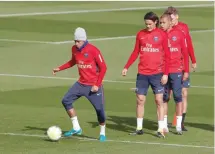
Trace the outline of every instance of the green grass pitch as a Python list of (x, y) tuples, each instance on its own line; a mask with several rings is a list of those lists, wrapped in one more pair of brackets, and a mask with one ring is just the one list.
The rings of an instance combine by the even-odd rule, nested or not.
[[(0, 17), (0, 115), (1, 119), (0, 126), (0, 154), (44, 154), (71, 153), (80, 154), (85, 153), (94, 154), (98, 153), (109, 154), (128, 154), (132, 153), (139, 154), (151, 154), (155, 153), (164, 154), (212, 154), (214, 150), (214, 88), (214, 36), (213, 32), (214, 26), (214, 8), (197, 6), (203, 4), (213, 6), (213, 2), (98, 2), (0, 2), (0, 15), (5, 14), (41, 12), (56, 12), (82, 10), (133, 8), (143, 7), (142, 10), (81, 13), (60, 14), (50, 15)], [(192, 7), (180, 7), (180, 19), (189, 25), (194, 44), (198, 65), (198, 71), (191, 74), (191, 83), (193, 87), (189, 89), (189, 106), (186, 121), (186, 125), (189, 130), (182, 137), (170, 132), (165, 139), (160, 139), (154, 136), (157, 126), (156, 112), (151, 89), (147, 97), (144, 122), (145, 135), (141, 136), (129, 136), (128, 133), (136, 129), (135, 106), (135, 94), (129, 89), (134, 87), (137, 69), (137, 61), (130, 69), (126, 78), (121, 77), (121, 71), (124, 65), (133, 49), (134, 41), (133, 37), (120, 38), (92, 41), (102, 52), (108, 65), (108, 69), (104, 84), (105, 92), (107, 119), (107, 127), (106, 131), (108, 142), (102, 143), (93, 139), (98, 137), (99, 133), (95, 112), (89, 102), (83, 98), (76, 102), (75, 106), (83, 132), (82, 138), (73, 138), (63, 139), (56, 143), (48, 141), (44, 134), (49, 126), (58, 125), (65, 131), (71, 128), (71, 123), (61, 103), (62, 97), (78, 76), (76, 67), (59, 73), (53, 79), (51, 73), (52, 69), (68, 60), (71, 56), (70, 49), (72, 44), (63, 41), (72, 41), (74, 29), (79, 26), (84, 27), (87, 31), (89, 39), (93, 39), (135, 35), (137, 31), (144, 27), (143, 17), (146, 12), (151, 10), (145, 7), (158, 7), (153, 10), (160, 16), (164, 9), (159, 7), (171, 5), (180, 6), (197, 5)], [(172, 121), (175, 103), (171, 100), (170, 105), (169, 122)], [(51, 42), (62, 42), (57, 44)]]

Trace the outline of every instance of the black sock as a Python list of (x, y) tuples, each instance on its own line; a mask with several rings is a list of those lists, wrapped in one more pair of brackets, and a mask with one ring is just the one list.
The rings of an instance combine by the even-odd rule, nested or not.
[(186, 113), (183, 113), (182, 116), (182, 125), (184, 125), (184, 124)]

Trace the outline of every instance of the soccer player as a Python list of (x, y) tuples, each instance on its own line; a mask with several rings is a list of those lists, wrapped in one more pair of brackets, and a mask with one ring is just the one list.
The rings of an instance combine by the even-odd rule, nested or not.
[(74, 133), (79, 135), (83, 132), (79, 124), (77, 116), (74, 108), (73, 107), (73, 103), (78, 99), (83, 96), (87, 98), (91, 103), (95, 109), (97, 114), (98, 121), (100, 125), (100, 134), (99, 141), (106, 141), (105, 130), (105, 122), (104, 99), (104, 95), (103, 90), (102, 81), (105, 75), (107, 69), (106, 64), (102, 55), (100, 51), (95, 46), (91, 44), (87, 41), (87, 37), (85, 29), (78, 27), (75, 31), (74, 35), (75, 45), (72, 46), (72, 58), (66, 63), (54, 69), (53, 70), (53, 74), (60, 71), (73, 67), (75, 65), (77, 65), (80, 77), (78, 81), (69, 89), (62, 100), (62, 103), (71, 119), (73, 127), (72, 129), (64, 134), (65, 137), (72, 136)]
[(168, 46), (168, 41), (166, 35), (162, 30), (158, 28), (159, 24), (159, 19), (157, 15), (153, 12), (149, 12), (145, 14), (144, 18), (146, 29), (141, 30), (137, 33), (136, 38), (136, 43), (134, 49), (129, 58), (122, 72), (122, 76), (126, 76), (128, 69), (133, 63), (136, 60), (138, 56), (140, 57), (138, 67), (138, 71), (136, 83), (136, 91), (137, 109), (136, 107), (137, 126), (136, 130), (133, 134), (142, 135), (143, 133), (142, 126), (143, 128), (144, 106), (149, 86), (151, 87), (155, 96), (155, 100), (157, 107), (157, 112), (159, 113), (158, 120), (158, 128), (157, 133), (158, 137), (165, 137), (164, 132), (164, 115), (163, 100), (164, 86), (167, 82), (168, 78), (168, 65), (170, 53)]
[[(164, 102), (165, 104), (164, 111), (164, 115), (167, 115), (169, 97), (169, 93), (170, 89), (172, 89), (175, 103), (176, 103), (176, 109), (177, 123), (176, 128), (177, 134), (182, 135), (182, 129), (181, 125), (182, 121), (182, 80), (184, 81), (188, 79), (189, 73), (189, 54), (188, 56), (186, 41), (184, 33), (179, 29), (175, 27), (172, 27), (172, 19), (170, 15), (168, 14), (163, 14), (160, 19), (160, 23), (161, 29), (165, 31), (167, 34), (169, 42), (169, 46), (171, 54), (169, 64), (169, 73), (168, 82), (165, 86)], [(167, 122), (165, 119), (165, 132), (168, 132)]]
[[(164, 14), (170, 14), (171, 16), (173, 25), (181, 30), (185, 35), (187, 43), (187, 45), (189, 56), (192, 62), (192, 66), (194, 72), (195, 71), (197, 67), (196, 60), (194, 52), (194, 50), (191, 37), (189, 31), (188, 25), (182, 22), (179, 22), (179, 17), (178, 10), (175, 8), (171, 6), (172, 7), (168, 7)], [(188, 89), (190, 86), (190, 76), (187, 80), (183, 81), (182, 86), (183, 86), (182, 91), (182, 99), (183, 107), (182, 124), (182, 129), (183, 131), (187, 131), (188, 130), (184, 127), (184, 123), (187, 110), (187, 105)]]

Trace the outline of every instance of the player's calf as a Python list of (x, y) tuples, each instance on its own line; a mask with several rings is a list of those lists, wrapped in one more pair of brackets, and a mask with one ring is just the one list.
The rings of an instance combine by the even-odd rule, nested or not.
[(96, 108), (97, 117), (100, 127), (100, 135), (99, 140), (103, 142), (104, 141), (106, 140), (105, 129), (106, 125), (105, 124), (106, 118), (105, 117), (105, 113), (103, 107), (101, 108)]
[(102, 143), (103, 142), (106, 140), (105, 131), (105, 113), (103, 107), (101, 108), (103, 109), (96, 109), (97, 116), (100, 127), (100, 135), (99, 139)]
[(100, 126), (100, 134), (99, 139), (102, 143), (103, 142), (107, 139), (106, 138), (105, 130), (106, 124), (105, 125), (106, 119), (104, 107), (104, 96), (103, 89), (101, 86), (97, 92), (91, 92), (89, 88), (90, 93), (89, 91), (88, 93), (86, 89), (87, 97), (87, 99), (90, 101), (94, 108), (96, 112), (98, 122)]
[(76, 134), (80, 135), (82, 132), (82, 130), (79, 124), (78, 119), (76, 115), (76, 113), (73, 107), (73, 103), (80, 97), (79, 95), (78, 88), (80, 88), (80, 85), (77, 83), (75, 83), (68, 91), (65, 95), (63, 99), (62, 98), (62, 103), (70, 118), (73, 126), (73, 128), (69, 131), (65, 133), (64, 132), (64, 136), (69, 137), (67, 136), (71, 136), (75, 134)]
[(176, 130), (177, 132), (181, 132), (182, 130), (181, 124), (182, 120), (182, 102), (180, 101), (181, 102), (176, 102), (176, 119), (177, 117), (176, 126)]
[(186, 117), (187, 107), (187, 100), (188, 92), (188, 88), (185, 88), (189, 86), (185, 86), (186, 85), (188, 85), (188, 82), (187, 84), (183, 83), (186, 84), (184, 85), (185, 87), (183, 87), (182, 92), (182, 99), (183, 107), (182, 122), (182, 129), (183, 131), (187, 131), (187, 130), (184, 125), (185, 117)]
[(177, 134), (182, 134), (180, 133), (182, 130), (181, 126), (182, 118), (182, 83), (181, 85), (182, 77), (182, 73), (176, 73), (172, 74), (172, 81), (173, 97), (176, 104), (176, 131), (179, 133)]
[(158, 127), (158, 129), (156, 135), (161, 138), (165, 138), (165, 134), (164, 130), (165, 126), (164, 119), (164, 107), (163, 98), (163, 94), (156, 94), (155, 96), (155, 100), (157, 107), (157, 108), (159, 112)]
[(146, 98), (144, 95), (141, 95), (137, 94), (136, 99), (136, 105), (137, 103), (136, 112), (137, 122), (137, 126), (136, 131), (137, 129), (137, 134), (139, 135), (143, 134), (142, 132), (144, 131), (141, 131), (143, 127), (143, 122), (144, 110), (144, 106)]
[(144, 134), (143, 127), (143, 122), (144, 110), (144, 106), (146, 98), (146, 90), (142, 88), (139, 88), (136, 92), (136, 109), (137, 125), (136, 130), (134, 132), (128, 133), (131, 135), (142, 135)]
[(167, 133), (169, 132), (168, 125), (168, 103), (170, 99), (171, 94), (170, 96), (170, 90), (168, 89), (169, 85), (167, 84), (165, 88), (165, 90), (163, 98), (163, 101), (164, 105), (163, 103), (164, 107), (164, 132)]

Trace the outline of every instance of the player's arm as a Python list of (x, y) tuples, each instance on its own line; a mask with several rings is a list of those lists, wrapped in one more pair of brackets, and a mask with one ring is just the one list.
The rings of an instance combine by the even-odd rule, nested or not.
[(128, 69), (135, 61), (137, 58), (139, 54), (140, 46), (138, 35), (137, 33), (135, 45), (134, 49), (129, 58), (125, 66), (124, 65), (124, 69)]
[(64, 64), (58, 67), (53, 69), (52, 72), (53, 75), (57, 74), (55, 73), (63, 70), (64, 70), (71, 67), (75, 65), (76, 63), (74, 54), (72, 54), (72, 56), (71, 60), (70, 60)]
[(192, 39), (190, 35), (188, 26), (186, 24), (185, 28), (187, 32), (185, 33), (187, 34), (186, 37), (188, 52), (192, 62), (192, 64), (195, 64), (196, 62), (196, 60), (193, 46)]
[(184, 67), (184, 71), (187, 73), (189, 73), (189, 55), (187, 49), (188, 51), (186, 38), (182, 33), (181, 35), (181, 39), (182, 37), (181, 42), (181, 46), (183, 57)]
[(66, 69), (67, 69), (74, 66), (76, 64), (75, 57), (72, 53), (72, 57), (71, 60), (70, 60), (64, 64), (58, 67), (53, 69), (53, 75), (57, 74), (55, 73)]
[(170, 51), (169, 45), (169, 41), (167, 36), (163, 35), (163, 43), (162, 44), (165, 56), (164, 54), (164, 58), (165, 64), (164, 66), (165, 70), (164, 68), (164, 75), (168, 75), (169, 73), (169, 68), (170, 54), (171, 54)]
[(168, 79), (169, 69), (170, 53), (169, 42), (168, 38), (166, 34), (162, 32), (163, 40), (162, 45), (164, 52), (164, 74), (161, 79), (161, 83), (164, 85), (167, 83)]
[(72, 56), (71, 60), (70, 60), (64, 64), (58, 67), (59, 68), (59, 72), (60, 71), (73, 67), (76, 63), (75, 57), (73, 53)]
[(107, 67), (104, 59), (101, 53), (98, 49), (95, 49), (95, 60), (97, 65), (99, 69), (99, 74), (97, 82), (96, 81), (95, 86), (99, 87), (101, 85), (107, 70)]

